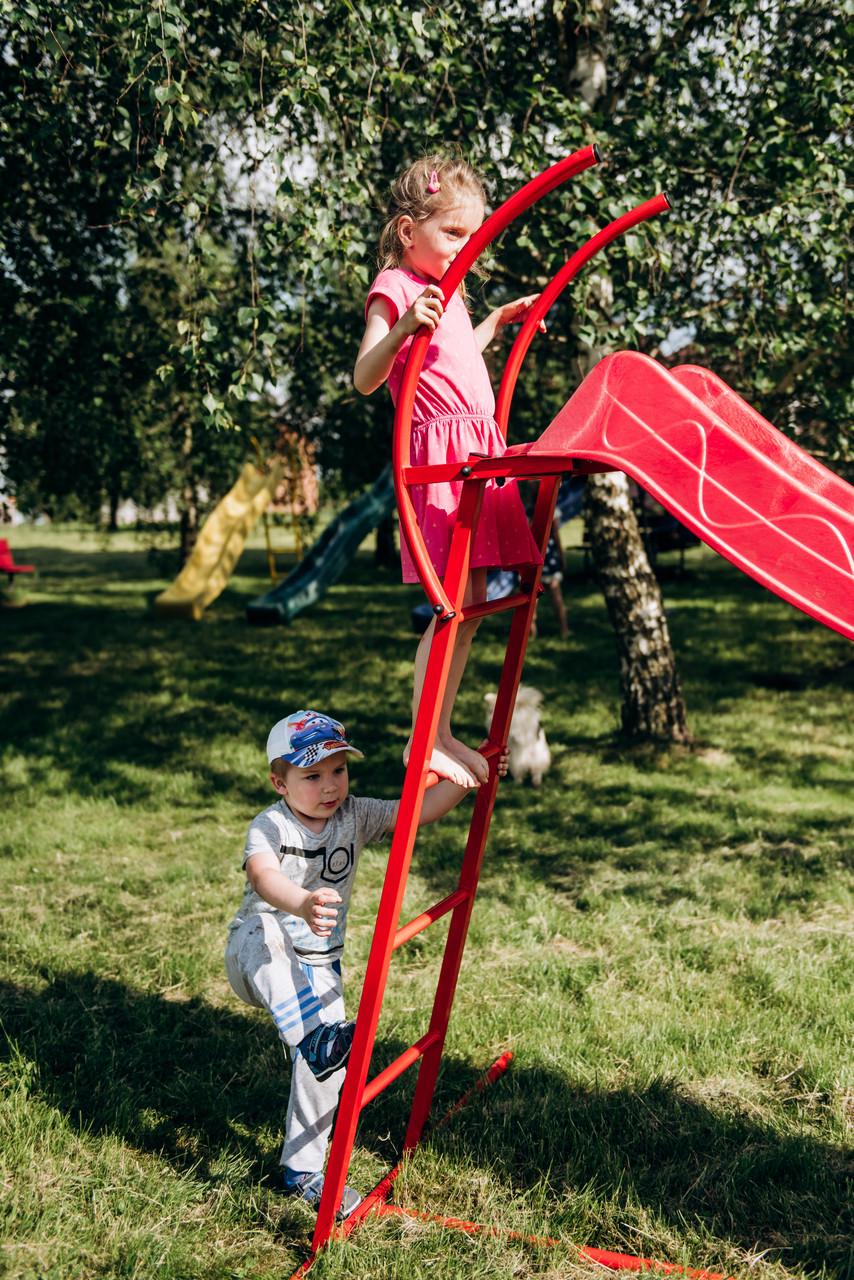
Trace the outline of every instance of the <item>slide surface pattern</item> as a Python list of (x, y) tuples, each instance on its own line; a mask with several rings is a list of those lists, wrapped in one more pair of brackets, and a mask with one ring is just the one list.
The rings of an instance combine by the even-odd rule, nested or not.
[(509, 451), (530, 454), (558, 454), (608, 464), (629, 474), (699, 537), (763, 585), (827, 625), (854, 639), (854, 489), (789, 440), (710, 372), (689, 365), (670, 371), (639, 353), (625, 352), (606, 357), (588, 376), (537, 442)]

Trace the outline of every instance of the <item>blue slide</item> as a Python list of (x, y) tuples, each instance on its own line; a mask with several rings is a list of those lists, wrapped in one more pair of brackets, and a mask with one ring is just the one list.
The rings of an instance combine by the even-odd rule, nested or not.
[(353, 501), (335, 517), (303, 559), (281, 583), (249, 603), (246, 609), (247, 621), (257, 625), (270, 625), (290, 622), (300, 612), (316, 603), (341, 576), (355, 555), (365, 536), (393, 511), (395, 504), (391, 467), (387, 466), (372, 487)]

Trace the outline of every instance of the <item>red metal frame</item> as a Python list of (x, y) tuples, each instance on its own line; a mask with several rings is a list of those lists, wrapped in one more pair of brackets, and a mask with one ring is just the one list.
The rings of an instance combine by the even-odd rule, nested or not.
[[(471, 543), (483, 488), (483, 479), (465, 479), (442, 587), (424, 546), (402, 469), (409, 464), (411, 423), (415, 389), (431, 335), (424, 327), (413, 338), (399, 394), (395, 421), (394, 470), (400, 520), (425, 589), (440, 616), (434, 631), (388, 865), (356, 1023), (353, 1047), (340, 1100), (313, 1242), (315, 1252), (329, 1239), (342, 1195), (361, 1108), (421, 1056), (428, 1065), (421, 1072), (407, 1138), (408, 1147), (422, 1128), (430, 1103), (467, 930), (497, 784), (493, 749), (489, 782), (479, 790), (455, 903), (440, 914), (451, 913), (450, 933), (429, 1031), (368, 1086), (366, 1082), (392, 952), (405, 936), (413, 936), (422, 917), (398, 932), (398, 923), (428, 775), (429, 762), (462, 610), (468, 577)], [(558, 185), (601, 160), (597, 147), (591, 146), (578, 151), (539, 175), (496, 210), (470, 239), (440, 282), (446, 296), (452, 294), (479, 253), (518, 215)], [(510, 649), (504, 664), (513, 694), (497, 700), (490, 744), (505, 743), (539, 579), (538, 570), (528, 587), (532, 595), (515, 607)], [(549, 525), (534, 525), (544, 547)], [(551, 516), (558, 480), (546, 482), (551, 492)]]
[[(433, 1098), (498, 785), (495, 762), (508, 735), (540, 582), (539, 567), (524, 573), (519, 591), (501, 601), (464, 606), (472, 540), (486, 480), (514, 476), (540, 479), (531, 530), (542, 552), (549, 534), (562, 473), (626, 469), (656, 492), (654, 471), (666, 446), (673, 482), (661, 500), (691, 491), (695, 506), (706, 497), (689, 465), (669, 439), (660, 440), (646, 419), (661, 426), (662, 407), (674, 409), (662, 430), (673, 431), (689, 454), (700, 424), (704, 443), (715, 431), (716, 465), (737, 463), (731, 501), (757, 482), (756, 457), (789, 481), (761, 497), (767, 505), (799, 499), (798, 519), (811, 521), (804, 545), (819, 566), (805, 609), (854, 637), (854, 618), (843, 627), (818, 605), (832, 573), (854, 575), (854, 561), (840, 523), (852, 504), (850, 488), (797, 450), (708, 371), (687, 369), (670, 374), (634, 353), (621, 353), (600, 363), (536, 443), (510, 447), (502, 457), (418, 468), (410, 464), (410, 431), (415, 388), (431, 337), (423, 327), (413, 339), (399, 394), (395, 425), (394, 472), (401, 526), (436, 618), (405, 779), (357, 1018), (353, 1047), (342, 1091), (310, 1257), (294, 1275), (302, 1277), (331, 1236), (344, 1237), (369, 1214), (395, 1213), (474, 1233), (489, 1232), (519, 1239), (537, 1239), (483, 1225), (385, 1204), (400, 1170), (398, 1162), (342, 1225), (335, 1225), (361, 1110), (414, 1063), (420, 1064), (403, 1151), (410, 1152), (423, 1136)], [(399, 918), (429, 772), (428, 766), (460, 622), (509, 610), (514, 614), (485, 752), (490, 765), (489, 781), (478, 789), (457, 889), (400, 927)], [(392, 953), (445, 915), (451, 918), (428, 1030), (369, 1083), (367, 1077)], [(496, 415), (504, 436), (519, 370), (542, 318), (585, 263), (623, 232), (670, 207), (663, 193), (614, 220), (574, 253), (529, 310), (512, 350), (499, 389)], [(547, 192), (601, 159), (596, 148), (589, 146), (547, 170), (499, 208), (466, 245), (440, 283), (447, 298), (482, 249), (517, 216)], [(462, 492), (443, 583), (432, 566), (415, 517), (409, 489), (418, 483), (453, 479), (462, 481)], [(640, 1257), (583, 1247), (579, 1256), (613, 1269), (660, 1270), (704, 1280), (723, 1280), (719, 1275)], [(730, 558), (787, 599), (776, 579), (747, 556)], [(479, 1089), (505, 1071), (510, 1055), (501, 1057), (478, 1085)], [(717, 546), (709, 530), (715, 522), (707, 512), (700, 536)], [(621, 445), (612, 447), (605, 437), (622, 428)], [(776, 527), (772, 520), (757, 517), (749, 527)], [(727, 525), (719, 513), (715, 527), (742, 529), (738, 520)], [(703, 467), (700, 478), (725, 490)], [(752, 438), (762, 441), (762, 450), (750, 448)], [(826, 511), (832, 507), (835, 523), (831, 529)], [(741, 466), (742, 455), (752, 458), (751, 466)], [(829, 550), (820, 539), (835, 536)], [(788, 507), (776, 520), (790, 519)]]
[[(453, 611), (452, 604), (437, 575), (421, 538), (408, 486), (403, 480), (403, 469), (409, 466), (412, 413), (416, 386), (432, 335), (425, 325), (414, 336), (398, 395), (395, 420), (393, 456), (396, 495), (401, 527), (424, 589), (438, 616), (448, 619)], [(528, 183), (497, 209), (469, 239), (439, 283), (446, 299), (452, 296), (470, 267), (486, 246), (518, 216), (550, 191), (602, 159), (597, 146), (590, 146), (575, 152)]]
[(35, 565), (16, 563), (14, 559), (14, 554), (7, 539), (0, 539), (0, 573), (4, 573), (8, 576), (9, 584), (13, 583), (15, 575), (35, 573)]
[[(353, 1214), (337, 1228), (335, 1234), (338, 1239), (346, 1238), (360, 1221), (369, 1216), (381, 1217), (387, 1215), (405, 1216), (469, 1234), (488, 1234), (548, 1247), (566, 1246), (566, 1242), (554, 1237), (540, 1237), (448, 1216), (432, 1214), (389, 1203), (387, 1198), (402, 1168), (402, 1162), (398, 1162), (364, 1199)], [(726, 1280), (721, 1273), (693, 1269), (648, 1258), (585, 1247), (578, 1249), (580, 1257), (608, 1269), (636, 1271), (659, 1270), (666, 1274), (686, 1275), (693, 1280)], [(502, 1076), (512, 1061), (512, 1052), (507, 1051), (498, 1058), (470, 1089), (466, 1091), (430, 1129), (432, 1134), (444, 1127), (473, 1097), (482, 1092)], [(312, 1263), (310, 1258), (293, 1276), (292, 1280), (306, 1273)]]
[(670, 200), (666, 193), (661, 193), (620, 216), (597, 233), (575, 252), (540, 295), (525, 317), (506, 363), (496, 403), (496, 419), (506, 439), (510, 406), (521, 366), (540, 324), (556, 300), (585, 264), (601, 250), (635, 226), (671, 208)]
[[(496, 760), (508, 736), (540, 583), (539, 566), (524, 573), (520, 590), (504, 600), (464, 607), (472, 541), (485, 482), (494, 477), (527, 475), (540, 481), (530, 529), (542, 553), (550, 532), (561, 474), (570, 469), (586, 471), (608, 468), (567, 457), (530, 459), (520, 451), (498, 459), (471, 459), (471, 463), (424, 468), (410, 466), (410, 432), (415, 389), (431, 335), (423, 328), (413, 339), (399, 394), (395, 424), (394, 471), (401, 525), (423, 585), (437, 615), (388, 864), (356, 1024), (353, 1047), (341, 1095), (310, 1257), (293, 1277), (304, 1275), (331, 1236), (346, 1237), (367, 1215), (387, 1212), (420, 1217), (472, 1233), (496, 1229), (437, 1216), (385, 1205), (400, 1169), (399, 1162), (375, 1187), (346, 1221), (336, 1227), (335, 1212), (340, 1204), (361, 1110), (409, 1067), (421, 1061), (402, 1153), (410, 1152), (422, 1138), (431, 1107), (487, 839), (498, 782)], [(399, 918), (429, 772), (428, 767), (458, 628), (463, 620), (509, 610), (513, 615), (489, 736), (482, 749), (490, 764), (489, 780), (478, 790), (457, 889), (400, 927)], [(367, 1077), (392, 953), (445, 915), (451, 919), (429, 1025), (426, 1033), (368, 1083)], [(667, 197), (658, 196), (612, 222), (569, 259), (527, 316), (510, 356), (500, 390), (500, 424), (504, 431), (518, 372), (540, 320), (585, 262), (624, 231), (668, 207)], [(600, 160), (598, 149), (588, 146), (540, 175), (499, 208), (470, 240), (440, 283), (446, 297), (451, 295), (476, 257), (515, 217), (556, 186)], [(413, 483), (451, 478), (463, 480), (462, 493), (443, 583), (438, 578), (424, 546), (409, 493)], [(708, 1280), (723, 1280), (712, 1273), (694, 1272), (669, 1264), (587, 1249), (580, 1254), (605, 1266), (642, 1270), (655, 1267)], [(505, 1053), (476, 1087), (481, 1088), (504, 1072), (511, 1057)], [(465, 1103), (468, 1094), (445, 1116), (445, 1121)]]
[[(413, 1218), (428, 1223), (433, 1223), (448, 1229), (458, 1230), (468, 1235), (485, 1234), (537, 1245), (541, 1247), (567, 1247), (566, 1242), (558, 1238), (538, 1236), (446, 1216), (433, 1214), (383, 1202), (374, 1207), (375, 1216), (396, 1216)], [(626, 1270), (636, 1272), (655, 1270), (668, 1274), (684, 1275), (694, 1280), (725, 1280), (723, 1273), (700, 1270), (638, 1256), (607, 1251), (584, 1246), (578, 1249), (579, 1257), (612, 1270)]]

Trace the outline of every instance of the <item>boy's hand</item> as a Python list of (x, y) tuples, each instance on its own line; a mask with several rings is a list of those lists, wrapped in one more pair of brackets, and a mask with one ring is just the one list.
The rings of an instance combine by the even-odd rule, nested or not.
[(444, 297), (440, 288), (436, 285), (429, 285), (402, 316), (400, 322), (407, 334), (415, 334), (422, 325), (426, 325), (431, 332), (435, 330), (444, 312)]
[(300, 915), (306, 922), (313, 933), (320, 937), (329, 937), (337, 922), (338, 911), (330, 904), (339, 903), (343, 901), (337, 891), (331, 888), (321, 888), (309, 894), (304, 902)]

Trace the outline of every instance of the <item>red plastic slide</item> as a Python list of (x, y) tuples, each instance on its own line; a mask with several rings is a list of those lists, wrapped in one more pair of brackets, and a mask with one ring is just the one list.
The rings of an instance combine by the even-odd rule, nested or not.
[(512, 448), (510, 454), (549, 454), (600, 463), (626, 472), (705, 542), (767, 588), (830, 627), (854, 640), (854, 489), (779, 432), (711, 372), (687, 365), (670, 371), (640, 353), (623, 352), (604, 358), (585, 380), (536, 443)]

